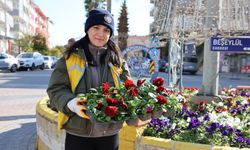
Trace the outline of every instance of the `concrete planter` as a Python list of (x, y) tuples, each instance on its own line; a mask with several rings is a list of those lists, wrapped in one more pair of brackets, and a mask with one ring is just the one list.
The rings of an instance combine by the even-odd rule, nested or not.
[(144, 136), (146, 137), (141, 137), (141, 138), (140, 142), (138, 146), (138, 150), (250, 150), (249, 148), (244, 148), (242, 149), (229, 147), (221, 146), (217, 146), (202, 144), (189, 143), (185, 142), (174, 141), (166, 139), (150, 137)]
[(44, 97), (37, 105), (36, 110), (36, 117), (37, 137), (37, 149), (40, 150), (64, 150), (65, 130), (57, 131), (57, 118), (58, 114), (54, 111), (47, 107), (47, 105), (48, 97)]
[[(124, 123), (122, 128), (120, 132), (120, 146), (119, 150), (239, 150), (238, 148), (226, 147), (217, 146), (201, 144), (188, 143), (184, 142), (172, 141), (172, 140), (143, 136), (141, 136), (146, 126), (140, 127), (128, 126)], [(39, 101), (36, 108), (37, 130), (37, 150), (64, 150), (65, 130), (57, 131), (57, 113), (49, 108), (47, 107), (48, 97), (46, 97)], [(241, 150), (250, 150), (246, 148)]]

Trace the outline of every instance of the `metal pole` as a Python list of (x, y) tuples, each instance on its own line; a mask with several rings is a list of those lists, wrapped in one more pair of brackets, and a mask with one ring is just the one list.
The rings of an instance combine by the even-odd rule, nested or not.
[(173, 59), (171, 57), (172, 45), (172, 41), (171, 32), (173, 31), (170, 31), (170, 32), (169, 47), (168, 45), (169, 49), (168, 47), (168, 87), (171, 87), (171, 81), (172, 75), (171, 74), (172, 64), (170, 63), (171, 61), (169, 60)]
[(180, 64), (180, 79), (179, 86), (179, 90), (182, 91), (183, 85), (183, 78), (182, 80), (183, 76), (182, 74), (183, 66), (183, 55), (184, 41), (184, 13), (182, 16), (182, 21), (181, 36), (181, 49), (180, 58), (181, 56), (180, 60), (181, 58), (180, 62), (181, 66)]
[(171, 54), (170, 56), (172, 49), (172, 41), (173, 43), (172, 39), (173, 41), (172, 36), (172, 32), (173, 22), (171, 24), (171, 21), (173, 21), (173, 15), (172, 16), (170, 19), (170, 14), (173, 13), (174, 15), (174, 10), (172, 13), (172, 0), (170, 0), (167, 14), (167, 21), (169, 26), (168, 31), (169, 29), (169, 38), (170, 36), (169, 40), (168, 57), (168, 86), (171, 87), (172, 85), (171, 86), (172, 74), (171, 72), (172, 66), (171, 62), (170, 64), (172, 57), (171, 59)]

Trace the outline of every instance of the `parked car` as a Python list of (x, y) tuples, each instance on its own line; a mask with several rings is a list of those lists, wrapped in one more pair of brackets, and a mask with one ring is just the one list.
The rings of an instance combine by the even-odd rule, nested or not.
[(55, 64), (52, 56), (44, 56), (44, 62), (45, 68), (50, 69), (54, 68)]
[(183, 58), (183, 72), (189, 72), (191, 74), (195, 75), (197, 73), (198, 69), (198, 61), (197, 56), (193, 55), (185, 55)]
[(53, 61), (53, 68), (54, 68), (58, 60), (59, 59), (55, 56), (51, 56)]
[(24, 52), (26, 53), (22, 53), (17, 56), (18, 62), (20, 66), (20, 68), (29, 69), (33, 71), (34, 70), (37, 68), (41, 69), (42, 71), (44, 68), (44, 60), (43, 55), (38, 52)]
[(0, 70), (9, 70), (11, 72), (16, 72), (16, 71), (19, 67), (19, 65), (17, 60), (14, 56), (4, 53), (0, 53)]
[(164, 59), (160, 59), (158, 62), (159, 66), (159, 72), (168, 72), (168, 60)]
[[(197, 56), (193, 55), (184, 55), (183, 58), (183, 64), (182, 68), (183, 72), (187, 72), (194, 75), (198, 72), (198, 60)], [(168, 61), (164, 59), (160, 59), (159, 62), (159, 71), (162, 72), (168, 72)], [(180, 67), (178, 64), (177, 68), (177, 72), (179, 75), (180, 71)]]

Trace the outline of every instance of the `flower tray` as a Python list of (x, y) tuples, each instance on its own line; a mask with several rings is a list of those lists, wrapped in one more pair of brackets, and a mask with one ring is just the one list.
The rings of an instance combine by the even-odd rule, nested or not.
[(125, 122), (123, 121), (117, 121), (103, 122), (99, 122), (93, 117), (91, 112), (88, 110), (87, 109), (87, 113), (90, 118), (90, 120), (92, 123), (93, 127), (95, 130), (96, 131), (102, 131), (113, 130), (117, 130), (121, 128), (122, 128), (123, 123)]
[(144, 115), (140, 115), (139, 118), (140, 120), (145, 121), (151, 119), (152, 114), (150, 113), (148, 113)]
[(152, 116), (153, 119), (156, 119), (161, 117), (163, 113), (163, 111), (161, 110), (156, 110), (158, 111), (153, 111)]

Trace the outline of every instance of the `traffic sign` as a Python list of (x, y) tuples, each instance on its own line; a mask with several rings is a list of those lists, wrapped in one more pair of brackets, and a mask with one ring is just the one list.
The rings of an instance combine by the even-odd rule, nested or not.
[(211, 37), (211, 51), (231, 51), (246, 52), (250, 52), (250, 37), (235, 37), (231, 38), (221, 37)]

